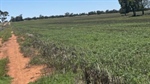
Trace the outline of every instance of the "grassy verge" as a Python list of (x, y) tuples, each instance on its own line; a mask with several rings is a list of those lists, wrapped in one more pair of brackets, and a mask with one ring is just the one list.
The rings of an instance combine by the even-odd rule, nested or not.
[[(0, 84), (10, 84), (11, 80), (11, 79), (7, 74), (7, 67), (8, 59), (6, 58), (4, 59), (0, 59)], [(0, 30), (0, 38), (2, 39), (2, 43), (3, 43), (8, 40), (11, 36), (11, 30), (10, 26), (7, 26), (7, 28), (3, 29)]]
[(8, 61), (8, 59), (1, 59), (0, 62), (0, 68), (1, 66), (0, 71), (0, 84), (10, 84), (11, 78), (6, 74), (7, 72), (7, 68), (6, 70), (7, 66), (6, 68)]
[(6, 29), (0, 30), (0, 38), (2, 38), (2, 43), (8, 40), (11, 36), (11, 30), (13, 29), (9, 28), (4, 28)]
[(66, 74), (58, 73), (56, 73), (52, 75), (48, 76), (44, 76), (40, 79), (39, 80), (32, 83), (28, 83), (31, 84), (74, 84), (76, 82), (74, 78), (75, 76), (76, 75), (71, 72), (67, 72)]

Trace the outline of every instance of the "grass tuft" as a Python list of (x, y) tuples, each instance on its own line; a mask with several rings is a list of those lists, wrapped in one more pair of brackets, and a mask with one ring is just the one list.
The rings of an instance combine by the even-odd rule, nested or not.
[(0, 68), (1, 66), (0, 71), (0, 84), (10, 84), (11, 80), (11, 79), (7, 74), (7, 67), (8, 59), (4, 58), (6, 59), (1, 59), (0, 62)]

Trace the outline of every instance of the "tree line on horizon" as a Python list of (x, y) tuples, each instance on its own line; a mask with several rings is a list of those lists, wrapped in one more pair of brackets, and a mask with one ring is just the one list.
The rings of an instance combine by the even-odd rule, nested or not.
[(22, 14), (18, 16), (15, 17), (13, 16), (12, 15), (10, 21), (13, 22), (21, 21), (28, 20), (33, 20), (42, 19), (55, 18), (68, 17), (80, 16), (87, 15), (98, 15), (102, 14), (115, 13), (119, 13), (119, 10), (113, 9), (114, 10), (99, 11), (101, 10), (95, 11), (91, 11), (87, 13), (78, 13), (76, 14), (67, 12), (63, 15), (57, 15), (47, 16), (39, 15), (39, 17), (28, 17), (23, 19)]
[[(132, 12), (132, 9), (126, 10), (128, 9), (124, 8), (125, 7), (121, 5), (121, 6), (120, 10), (112, 9), (114, 10), (99, 11), (101, 10), (95, 11), (91, 11), (87, 13), (75, 13), (77, 14), (67, 12), (63, 15), (56, 15), (48, 16), (40, 15), (37, 17), (29, 17), (23, 18), (22, 14), (21, 14), (18, 16), (14, 17), (12, 16), (10, 20), (11, 22), (15, 22), (27, 20), (31, 20), (44, 19), (55, 18), (70, 17), (79, 16), (88, 15), (86, 16), (93, 15), (99, 15), (103, 14), (118, 13), (127, 15), (127, 13)], [(132, 16), (136, 16), (136, 11), (141, 11), (142, 10), (142, 15), (144, 15), (144, 12), (143, 11), (148, 10), (150, 10), (150, 8), (143, 8), (143, 9), (139, 9), (134, 11), (134, 15)]]
[[(138, 11), (142, 11), (142, 15), (144, 15), (144, 11), (147, 10), (149, 10), (150, 8), (150, 0), (118, 0), (119, 3), (121, 8), (119, 9), (121, 10), (112, 9), (114, 10), (99, 11), (101, 10), (95, 11), (91, 11), (87, 13), (75, 13), (77, 14), (67, 12), (63, 15), (57, 15), (47, 16), (39, 15), (39, 17), (29, 17), (23, 18), (22, 14), (19, 15), (14, 17), (15, 16), (11, 16), (11, 17), (10, 21), (13, 22), (28, 20), (32, 20), (43, 19), (54, 18), (69, 17), (80, 16), (85, 15), (89, 15), (87, 16), (92, 15), (98, 15), (105, 14), (114, 13), (118, 13), (126, 15), (128, 14), (126, 13), (133, 12), (133, 16), (134, 16), (138, 15), (135, 13)], [(0, 9), (0, 23), (4, 23), (2, 22), (6, 21), (7, 17), (9, 13), (6, 11), (1, 11)]]

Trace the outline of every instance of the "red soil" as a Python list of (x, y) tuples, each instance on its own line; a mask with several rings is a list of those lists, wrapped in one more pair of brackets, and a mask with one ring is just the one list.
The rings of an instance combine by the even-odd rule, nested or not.
[(9, 40), (9, 41), (1, 45), (0, 52), (0, 59), (7, 57), (8, 57), (9, 61), (8, 66), (8, 75), (13, 78), (12, 81), (12, 83), (10, 84), (29, 84), (27, 83), (32, 82), (36, 80), (42, 75), (41, 73), (41, 69), (45, 68), (43, 67), (45, 66), (30, 66), (29, 68), (28, 64), (30, 60), (30, 58), (24, 57), (23, 54), (20, 53), (19, 44), (17, 42), (17, 38), (13, 33), (12, 36)]

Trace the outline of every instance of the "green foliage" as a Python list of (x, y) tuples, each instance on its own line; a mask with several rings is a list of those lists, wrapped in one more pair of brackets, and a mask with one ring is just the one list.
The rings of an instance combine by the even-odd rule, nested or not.
[(1, 66), (0, 71), (0, 84), (10, 84), (11, 77), (10, 79), (9, 75), (8, 77), (6, 73), (7, 73), (6, 67), (8, 62), (8, 60), (6, 59), (1, 59), (0, 62), (0, 68)]
[(118, 0), (121, 6), (120, 13), (124, 13), (126, 16), (126, 13), (130, 13), (128, 12), (133, 11), (133, 16), (136, 16), (136, 11), (140, 11), (141, 10), (142, 11), (142, 15), (144, 15), (144, 10), (147, 5), (149, 5), (148, 0)]
[(8, 40), (11, 36), (11, 28), (6, 28), (0, 31), (0, 38), (2, 38), (2, 42), (4, 42)]
[(2, 23), (6, 20), (9, 13), (6, 11), (1, 11), (0, 9), (0, 19)]
[(6, 69), (5, 71), (6, 65), (8, 61), (7, 59), (2, 59), (1, 61), (0, 59), (0, 64), (1, 68), (0, 69), (0, 77), (7, 75), (6, 74)]
[(51, 76), (47, 76), (43, 77), (37, 81), (36, 81), (33, 83), (28, 83), (31, 84), (74, 84), (75, 82), (74, 77), (75, 79), (75, 74), (72, 73), (72, 72), (68, 72), (65, 74), (60, 73), (49, 75)]
[(20, 16), (13, 17), (13, 15), (10, 20), (12, 22), (24, 21), (23, 20), (22, 14), (18, 15)]
[[(150, 18), (149, 16), (135, 17), (136, 18), (130, 17), (120, 17), (116, 14), (111, 15), (99, 16), (83, 16), (79, 17), (61, 18), (47, 19), (45, 20), (27, 21), (17, 23), (13, 23), (14, 28), (14, 32), (20, 37), (25, 37), (25, 42), (26, 48), (35, 48), (39, 53), (38, 55), (43, 58), (35, 60), (36, 62), (40, 60), (44, 60), (48, 67), (55, 67), (58, 72), (62, 73), (66, 73), (70, 71), (82, 74), (81, 79), (84, 81), (92, 81), (97, 79), (97, 82), (105, 82), (100, 80), (104, 78), (110, 83), (141, 84), (149, 84), (150, 80), (149, 79), (150, 75), (149, 71), (150, 71), (150, 41), (149, 37), (150, 35), (150, 30), (149, 26)], [(27, 33), (35, 35), (31, 38)], [(99, 74), (96, 78), (93, 74)], [(45, 81), (51, 80), (47, 78), (43, 80)], [(60, 77), (56, 82), (62, 80)], [(98, 73), (92, 73), (96, 71)], [(85, 77), (91, 77), (89, 79)], [(27, 41), (26, 39), (31, 39)]]

